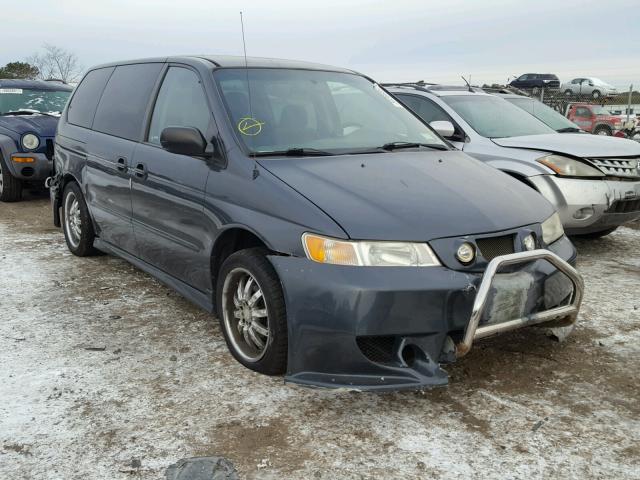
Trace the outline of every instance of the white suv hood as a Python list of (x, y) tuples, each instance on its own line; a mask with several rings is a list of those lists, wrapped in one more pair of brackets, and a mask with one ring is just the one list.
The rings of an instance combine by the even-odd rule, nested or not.
[(578, 133), (574, 134), (567, 133), (563, 134), (558, 133), (554, 134), (535, 135), (506, 138), (495, 138), (491, 140), (496, 144), (505, 147), (537, 150), (554, 153), (565, 154), (583, 158), (606, 157), (625, 157), (640, 156), (640, 143), (626, 139)]

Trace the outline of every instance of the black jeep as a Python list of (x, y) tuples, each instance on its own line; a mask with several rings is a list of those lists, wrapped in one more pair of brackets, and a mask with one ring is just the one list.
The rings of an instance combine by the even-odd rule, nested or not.
[(53, 81), (0, 79), (0, 201), (10, 202), (21, 200), (23, 185), (44, 186), (45, 179), (50, 175), (53, 155), (53, 142), (59, 117), (73, 88), (65, 83)]

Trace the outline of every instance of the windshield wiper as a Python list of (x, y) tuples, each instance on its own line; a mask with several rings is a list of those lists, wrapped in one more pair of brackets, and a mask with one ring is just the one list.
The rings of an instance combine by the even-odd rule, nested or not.
[(565, 127), (557, 130), (555, 130), (559, 133), (578, 132), (582, 131), (579, 128), (575, 127)]
[(294, 157), (315, 156), (330, 156), (334, 155), (333, 153), (326, 151), (310, 148), (289, 148), (291, 149), (276, 151), (261, 152), (257, 152), (250, 154), (259, 157), (270, 156), (290, 156)]
[(412, 142), (392, 142), (382, 145), (380, 148), (384, 150), (391, 151), (401, 149), (413, 148), (417, 148), (424, 147), (437, 150), (441, 150), (445, 151), (450, 149), (447, 146), (440, 144), (416, 143)]

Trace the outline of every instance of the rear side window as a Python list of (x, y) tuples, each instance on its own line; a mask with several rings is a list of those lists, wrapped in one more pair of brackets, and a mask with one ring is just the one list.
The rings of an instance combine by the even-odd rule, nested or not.
[(148, 142), (160, 145), (160, 137), (163, 129), (170, 126), (189, 127), (196, 127), (205, 137), (211, 119), (211, 115), (206, 98), (198, 77), (194, 72), (188, 69), (179, 67), (171, 67), (166, 74), (155, 105), (148, 137)]
[(93, 125), (93, 129), (100, 132), (136, 141), (139, 140), (144, 127), (143, 122), (151, 92), (157, 80), (158, 75), (163, 65), (159, 63), (149, 63), (117, 66), (107, 84), (97, 109)]
[(98, 69), (88, 72), (76, 89), (70, 102), (67, 111), (67, 121), (71, 124), (86, 128), (91, 128), (98, 103), (102, 93), (114, 69), (114, 67)]

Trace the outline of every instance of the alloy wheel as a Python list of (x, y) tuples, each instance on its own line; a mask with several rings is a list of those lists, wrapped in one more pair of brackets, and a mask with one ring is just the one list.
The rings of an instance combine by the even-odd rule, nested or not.
[(249, 362), (257, 362), (263, 357), (269, 344), (270, 335), (267, 305), (262, 289), (254, 276), (244, 268), (235, 268), (229, 272), (224, 282), (222, 294), (222, 305), (224, 325), (229, 339), (235, 350), (243, 359)]
[(82, 234), (82, 224), (80, 212), (80, 206), (78, 200), (73, 192), (69, 192), (65, 199), (64, 214), (65, 229), (68, 235), (68, 238), (73, 248), (77, 248), (80, 242)]

